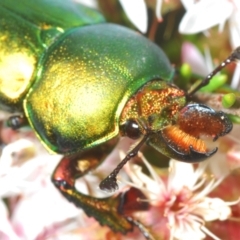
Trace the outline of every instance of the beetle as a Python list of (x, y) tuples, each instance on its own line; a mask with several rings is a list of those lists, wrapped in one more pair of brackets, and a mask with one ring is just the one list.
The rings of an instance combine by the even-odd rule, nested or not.
[[(121, 196), (99, 199), (84, 195), (74, 187), (75, 180), (99, 165), (112, 149), (119, 136), (126, 136), (139, 141), (111, 174), (100, 185), (100, 189), (112, 191), (117, 189), (116, 176), (124, 164), (137, 154), (142, 145), (146, 143), (168, 157), (191, 163), (201, 161), (213, 155), (218, 149), (209, 150), (204, 141), (200, 138), (202, 134), (210, 136), (215, 140), (231, 131), (232, 123), (223, 112), (217, 112), (205, 105), (194, 103), (187, 104), (187, 94), (172, 83), (174, 70), (164, 52), (156, 45), (138, 33), (127, 28), (106, 22), (103, 16), (98, 12), (74, 2), (57, 0), (38, 0), (34, 1), (20, 0), (16, 9), (14, 0), (1, 0), (0, 5), (0, 30), (1, 34), (0, 63), (0, 105), (2, 109), (13, 113), (8, 122), (9, 126), (16, 129), (29, 124), (50, 153), (59, 153), (64, 155), (52, 176), (53, 183), (66, 198), (102, 224), (108, 226), (115, 231), (125, 233), (131, 230), (135, 224), (148, 236), (141, 224), (117, 210), (122, 200)], [(220, 67), (196, 88), (192, 93), (209, 82), (211, 77), (222, 68)], [(231, 55), (225, 62), (227, 64), (234, 60), (236, 56)], [(207, 128), (211, 123), (211, 129)]]

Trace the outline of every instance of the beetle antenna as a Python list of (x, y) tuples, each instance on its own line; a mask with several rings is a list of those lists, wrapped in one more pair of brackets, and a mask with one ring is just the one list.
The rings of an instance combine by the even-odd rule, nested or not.
[(229, 56), (218, 66), (208, 75), (207, 76), (198, 86), (189, 92), (188, 92), (187, 96), (189, 97), (191, 96), (201, 88), (209, 84), (210, 81), (213, 77), (215, 75), (220, 71), (226, 66), (234, 61), (240, 60), (240, 47), (238, 47), (232, 52), (230, 56)]
[(118, 190), (117, 178), (116, 180), (116, 178), (119, 172), (123, 167), (129, 160), (137, 155), (140, 149), (144, 143), (145, 143), (149, 136), (149, 134), (145, 134), (144, 136), (138, 144), (128, 153), (125, 157), (117, 166), (99, 185), (100, 189), (105, 191), (110, 192), (117, 190)]

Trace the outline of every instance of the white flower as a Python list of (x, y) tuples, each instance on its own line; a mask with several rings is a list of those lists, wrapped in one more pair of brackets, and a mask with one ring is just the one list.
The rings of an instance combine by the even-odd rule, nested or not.
[[(128, 17), (131, 22), (143, 33), (145, 33), (147, 32), (148, 20), (147, 9), (146, 0), (130, 0), (132, 1), (126, 0), (119, 0), (123, 8), (125, 13)], [(164, 1), (162, 0), (156, 0), (155, 13), (158, 20), (160, 22), (163, 20), (162, 17), (161, 13), (162, 5)], [(169, 1), (165, 0), (166, 3), (169, 3), (167, 2)]]
[(73, 1), (78, 2), (82, 4), (91, 8), (99, 9), (98, 8), (98, 2), (95, 0), (75, 0)]
[(4, 200), (0, 200), (0, 220), (1, 224), (0, 229), (0, 238), (2, 234), (3, 235), (7, 236), (9, 239), (14, 240), (20, 240), (20, 239), (17, 235), (12, 227), (12, 226), (9, 220), (9, 214), (6, 205), (3, 201)]
[[(55, 235), (70, 226), (73, 228), (73, 223), (77, 224), (76, 218), (81, 216), (82, 211), (71, 204), (65, 199), (61, 195), (51, 182), (50, 177), (54, 169), (58, 163), (61, 157), (60, 155), (50, 155), (38, 144), (26, 139), (21, 139), (5, 146), (2, 152), (0, 163), (0, 238), (17, 240), (22, 239), (35, 239), (50, 228), (54, 228), (49, 235)], [(8, 206), (1, 200), (1, 198), (5, 198)], [(38, 151), (36, 146), (41, 147)]]
[(119, 0), (125, 12), (129, 19), (141, 32), (146, 33), (147, 29), (147, 20), (148, 22), (147, 10), (146, 5), (144, 0)]
[[(202, 55), (200, 51), (197, 49), (195, 45), (189, 42), (184, 42), (182, 46), (181, 54), (182, 62), (186, 63), (190, 66), (193, 73), (203, 77), (206, 77), (209, 73), (213, 71), (215, 67), (213, 63), (213, 61), (209, 48), (205, 47), (204, 51), (204, 55)], [(239, 87), (240, 81), (240, 65), (237, 65), (235, 69), (234, 74), (231, 81), (231, 87), (236, 89)], [(227, 80), (227, 76), (221, 79), (223, 80), (221, 82), (218, 78), (218, 84), (223, 85)], [(222, 78), (225, 75), (223, 74), (222, 74)], [(220, 75), (220, 73), (217, 74)]]
[[(41, 144), (35, 138), (27, 139), (22, 136), (21, 139), (9, 144), (3, 148), (0, 160), (0, 240), (10, 240), (55, 239), (105, 239), (105, 235), (110, 231), (108, 227), (100, 226), (94, 218), (87, 217), (82, 209), (76, 207), (61, 195), (61, 193), (56, 189), (51, 181), (51, 175), (62, 157), (61, 155), (52, 155), (48, 154)], [(109, 166), (117, 163), (110, 163), (119, 160), (119, 149), (126, 151), (130, 143), (125, 138), (125, 141), (120, 141), (115, 150), (108, 156), (108, 160), (100, 168), (85, 176), (77, 180), (76, 187), (81, 192), (85, 194), (97, 197), (107, 197), (106, 193), (102, 192), (98, 187), (101, 177), (105, 175), (104, 171), (109, 171)], [(1, 199), (5, 198), (5, 202)]]
[(240, 40), (240, 1), (236, 0), (201, 0), (197, 1), (191, 0), (181, 0), (186, 10), (186, 12), (180, 23), (179, 28), (179, 32), (183, 34), (193, 34), (208, 30), (212, 27), (219, 25), (219, 31), (221, 32), (225, 25), (227, 20), (229, 24), (230, 38), (233, 50), (234, 49), (239, 46)]
[[(169, 174), (166, 182), (158, 175), (143, 156), (142, 159), (149, 171), (151, 176), (150, 177), (143, 173), (141, 167), (130, 163), (128, 172), (133, 183), (128, 183), (131, 185), (142, 190), (146, 196), (153, 210), (148, 213), (151, 214), (147, 223), (153, 225), (161, 221), (165, 218), (170, 230), (170, 239), (188, 240), (192, 239), (196, 240), (204, 239), (208, 235), (215, 239), (220, 239), (209, 231), (204, 225), (205, 222), (217, 220), (225, 220), (229, 218), (231, 214), (231, 209), (229, 206), (238, 202), (226, 202), (219, 198), (212, 198), (207, 196), (213, 189), (221, 183), (224, 177), (217, 179), (213, 178), (209, 179), (204, 173), (208, 163), (204, 162), (199, 164), (198, 168), (194, 169), (194, 165), (173, 160), (170, 161)], [(155, 219), (157, 215), (159, 219)]]
[[(205, 31), (219, 24), (219, 32), (222, 32), (226, 22), (228, 21), (229, 37), (230, 43), (233, 49), (239, 47), (240, 43), (240, 0), (201, 0), (197, 1), (191, 0), (181, 0), (186, 10), (186, 12), (180, 23), (179, 28), (179, 32), (183, 34), (194, 34)], [(231, 87), (235, 88), (239, 87), (240, 75), (240, 67), (238, 64), (235, 70), (233, 78), (231, 83)]]
[(191, 67), (191, 71), (195, 74), (199, 74), (198, 75), (203, 77), (208, 75), (214, 68), (211, 56), (209, 51), (208, 48), (205, 48), (205, 52), (204, 57), (202, 54), (195, 45), (189, 42), (184, 42), (182, 45), (181, 53), (182, 63), (186, 63)]
[[(147, 23), (148, 19), (147, 12), (147, 7), (145, 3), (145, 0), (130, 0), (132, 1), (126, 0), (119, 0), (120, 3), (125, 13), (129, 19), (136, 27), (138, 29), (143, 33), (146, 33), (147, 29)], [(98, 9), (98, 4), (97, 0), (75, 0), (73, 1), (78, 2), (86, 6), (93, 8)], [(158, 1), (159, 2), (162, 0)]]

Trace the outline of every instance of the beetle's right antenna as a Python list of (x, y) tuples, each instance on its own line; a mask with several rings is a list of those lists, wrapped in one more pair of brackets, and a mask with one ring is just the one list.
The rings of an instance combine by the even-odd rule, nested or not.
[(234, 61), (240, 60), (240, 46), (234, 50), (228, 58), (227, 58), (218, 66), (201, 82), (198, 86), (189, 92), (187, 93), (189, 94), (186, 95), (191, 96), (201, 88), (209, 84), (210, 81), (213, 77), (215, 75), (220, 71), (226, 66)]
[(116, 178), (119, 172), (126, 163), (131, 159), (137, 155), (140, 149), (144, 143), (145, 143), (149, 136), (149, 134), (146, 134), (136, 146), (128, 153), (125, 157), (117, 166), (99, 185), (100, 189), (105, 191), (110, 192), (114, 191), (118, 189), (117, 178)]

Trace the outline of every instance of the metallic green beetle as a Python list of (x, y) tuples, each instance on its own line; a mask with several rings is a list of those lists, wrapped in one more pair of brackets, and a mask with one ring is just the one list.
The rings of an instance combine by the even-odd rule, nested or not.
[[(0, 100), (1, 108), (7, 111), (21, 113), (9, 118), (9, 125), (13, 128), (18, 128), (29, 123), (41, 141), (50, 152), (61, 153), (65, 155), (52, 176), (53, 182), (65, 197), (81, 208), (89, 215), (116, 231), (124, 233), (131, 230), (135, 224), (147, 235), (143, 226), (129, 216), (125, 216), (119, 209), (119, 205), (125, 205), (122, 196), (102, 199), (96, 199), (78, 192), (74, 187), (75, 179), (81, 176), (99, 164), (113, 147), (114, 140), (120, 135), (139, 140), (138, 144), (130, 151), (118, 167), (100, 185), (101, 189), (113, 190), (117, 188), (116, 176), (123, 164), (136, 155), (142, 144), (147, 143), (166, 155), (187, 162), (201, 161), (215, 153), (217, 149), (209, 151), (199, 136), (203, 134), (209, 135), (216, 140), (219, 136), (223, 136), (231, 130), (232, 124), (222, 112), (216, 112), (204, 105), (198, 104), (186, 104), (185, 92), (170, 83), (175, 72), (166, 56), (160, 48), (138, 33), (124, 27), (107, 23), (99, 12), (70, 1), (54, 0), (18, 1), (17, 9), (14, 0), (1, 0), (0, 5), (0, 44)], [(215, 127), (205, 130), (210, 123)], [(86, 159), (88, 163), (86, 168)]]

